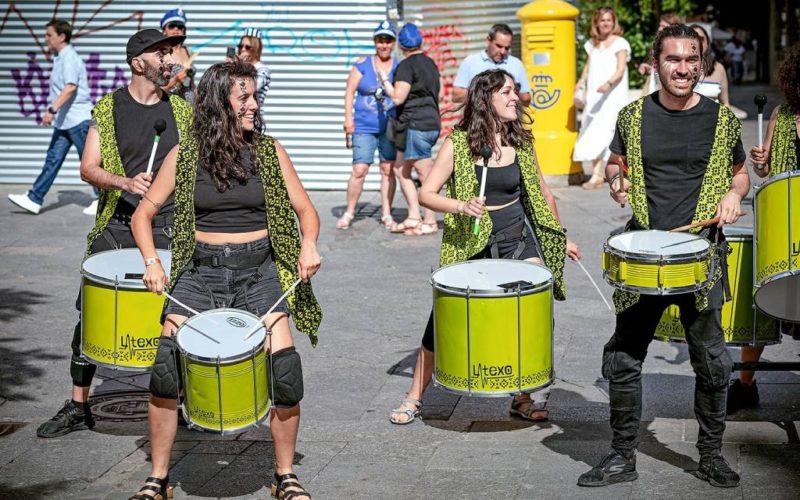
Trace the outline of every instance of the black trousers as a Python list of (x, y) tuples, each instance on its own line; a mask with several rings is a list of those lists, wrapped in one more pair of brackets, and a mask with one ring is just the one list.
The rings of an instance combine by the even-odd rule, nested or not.
[(612, 447), (624, 455), (629, 455), (637, 446), (642, 407), (641, 371), (647, 350), (663, 312), (668, 306), (675, 304), (680, 307), (681, 319), (689, 349), (690, 359), (695, 375), (694, 412), (699, 424), (698, 446), (701, 456), (720, 453), (725, 426), (727, 386), (732, 367), (732, 361), (725, 344), (721, 326), (721, 310), (723, 299), (723, 285), (720, 280), (709, 292), (709, 305), (702, 311), (696, 311), (694, 293), (671, 296), (642, 295), (638, 303), (617, 315), (615, 332), (604, 348), (602, 364), (602, 374), (609, 381), (610, 423), (613, 432)]
[[(79, 290), (76, 307), (80, 314), (75, 328), (71, 345), (72, 353), (70, 368), (70, 372), (74, 385), (80, 387), (89, 387), (96, 371), (96, 366), (82, 357), (81, 350), (81, 333), (82, 329), (80, 316), (81, 304), (81, 295)], [(92, 244), (91, 251), (92, 255), (103, 251), (128, 248), (136, 248), (136, 244), (130, 229), (129, 225), (120, 223), (112, 219), (101, 234)], [(168, 249), (171, 241), (167, 234), (172, 231), (166, 226), (157, 226), (153, 225), (153, 234), (155, 246), (159, 249)]]

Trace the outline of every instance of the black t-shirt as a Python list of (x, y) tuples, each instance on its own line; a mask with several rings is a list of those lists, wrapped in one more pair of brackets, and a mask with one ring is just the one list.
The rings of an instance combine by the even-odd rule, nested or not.
[(266, 207), (264, 186), (260, 175), (252, 166), (252, 156), (249, 150), (245, 149), (240, 154), (240, 165), (251, 174), (243, 185), (235, 180), (231, 180), (230, 185), (224, 192), (219, 192), (208, 170), (202, 166), (197, 167), (194, 202), (195, 208), (196, 229), (201, 231), (227, 233), (236, 233), (260, 230), (266, 228)]
[[(691, 223), (695, 212), (703, 179), (710, 157), (715, 134), (720, 104), (701, 96), (698, 104), (688, 110), (678, 111), (669, 110), (659, 103), (657, 91), (645, 98), (642, 111), (641, 142), (645, 187), (647, 195), (650, 229), (668, 230)], [(626, 156), (627, 152), (620, 131), (618, 122), (616, 132), (609, 149), (615, 154)], [(733, 165), (742, 164), (746, 158), (740, 137), (732, 149)]]
[[(167, 93), (162, 93), (162, 99), (154, 105), (144, 105), (136, 101), (130, 94), (126, 86), (113, 94), (113, 111), (116, 141), (126, 176), (130, 178), (146, 171), (155, 137), (154, 123), (161, 118), (168, 125), (161, 135), (153, 163), (153, 175), (154, 179), (163, 161), (172, 148), (179, 142), (179, 134)], [(141, 200), (141, 196), (123, 191), (117, 206), (117, 212), (129, 214), (135, 210)], [(159, 215), (173, 211), (174, 202), (171, 195), (159, 211)]]
[(423, 131), (441, 130), (438, 100), (440, 88), (440, 74), (434, 61), (426, 55), (419, 53), (411, 56), (400, 62), (395, 71), (394, 76), (394, 82), (402, 81), (411, 84), (410, 92), (405, 102), (396, 108), (399, 122), (407, 124), (408, 128)]

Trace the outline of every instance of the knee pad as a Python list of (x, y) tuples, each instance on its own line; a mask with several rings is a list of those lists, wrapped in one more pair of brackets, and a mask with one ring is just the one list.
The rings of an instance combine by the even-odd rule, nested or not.
[(168, 399), (177, 399), (179, 392), (179, 383), (180, 383), (177, 357), (178, 351), (177, 344), (174, 339), (170, 337), (162, 336), (159, 341), (159, 346), (156, 354), (156, 358), (152, 368), (149, 389), (152, 395), (156, 397)]
[(280, 350), (268, 357), (269, 389), (269, 394), (274, 406), (278, 408), (290, 408), (296, 405), (302, 400), (304, 392), (301, 361), (300, 356), (293, 347)]

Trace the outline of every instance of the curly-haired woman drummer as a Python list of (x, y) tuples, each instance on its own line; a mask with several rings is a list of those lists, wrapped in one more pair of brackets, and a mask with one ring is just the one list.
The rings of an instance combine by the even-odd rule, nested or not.
[[(133, 218), (133, 232), (147, 267), (143, 280), (150, 291), (161, 293), (166, 287), (178, 301), (200, 312), (221, 307), (241, 308), (259, 316), (265, 314), (298, 277), (304, 280), (265, 321), (271, 335), (270, 371), (275, 379), (270, 385), (270, 395), (275, 407), (269, 422), (275, 445), (276, 466), (272, 494), (281, 497), (310, 498), (292, 472), (303, 387), (300, 359), (294, 348), (288, 318), (290, 312), (298, 329), (309, 335), (314, 344), (322, 313), (308, 282), (321, 265), (316, 245), (319, 229), (319, 216), (307, 195), (287, 153), (277, 140), (260, 133), (262, 127), (255, 87), (256, 71), (251, 64), (236, 61), (216, 64), (205, 73), (198, 87), (191, 132), (168, 156), (157, 179), (143, 199)], [(148, 413), (152, 454), (152, 470), (140, 492), (132, 498), (169, 498), (168, 475), (171, 448), (177, 431), (177, 390), (172, 336), (191, 313), (175, 302), (167, 301), (161, 343), (151, 376), (151, 396)], [(174, 190), (175, 196), (175, 222), (171, 275), (168, 281), (154, 248), (149, 221)]]
[[(768, 123), (766, 137), (763, 145), (752, 147), (750, 153), (755, 173), (760, 177), (773, 177), (788, 171), (800, 168), (798, 161), (800, 157), (800, 137), (797, 132), (800, 128), (800, 43), (788, 50), (784, 59), (779, 68), (778, 75), (779, 86), (786, 100), (785, 104), (775, 107)], [(727, 405), (729, 414), (740, 409), (757, 406), (759, 401), (759, 395), (754, 371), (740, 370), (738, 379), (729, 386)], [(741, 350), (741, 362), (758, 362), (764, 350), (764, 346), (743, 346)], [(785, 323), (785, 328), (798, 336), (798, 326)]]
[[(440, 257), (440, 265), (490, 257), (542, 261), (554, 273), (554, 298), (564, 300), (563, 266), (566, 255), (575, 260), (580, 258), (579, 248), (567, 239), (559, 220), (555, 200), (544, 181), (538, 166), (531, 133), (523, 127), (522, 118), (523, 114), (512, 76), (503, 70), (490, 70), (478, 74), (471, 83), (462, 119), (453, 132), (443, 143), (433, 167), (420, 192), (420, 203), (433, 211), (446, 213)], [(410, 389), (400, 407), (392, 411), (390, 421), (396, 424), (409, 424), (420, 414), (422, 394), (431, 381), (433, 365), (433, 314), (431, 314), (422, 340)], [(511, 414), (531, 420), (545, 420), (548, 412), (542, 403), (534, 403), (526, 393), (516, 397), (512, 403)], [(491, 148), (484, 198), (480, 197), (478, 172), (482, 165), (481, 149)], [(473, 235), (472, 227), (476, 217), (480, 217), (479, 234)], [(439, 194), (444, 184), (448, 184), (447, 197)]]

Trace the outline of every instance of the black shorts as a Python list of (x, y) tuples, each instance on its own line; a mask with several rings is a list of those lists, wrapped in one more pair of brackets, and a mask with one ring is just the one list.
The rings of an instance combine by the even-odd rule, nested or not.
[[(233, 308), (247, 311), (258, 316), (264, 315), (283, 294), (271, 250), (270, 240), (266, 238), (257, 241), (241, 244), (212, 245), (197, 242), (192, 260), (180, 275), (171, 293), (177, 300), (199, 312), (217, 308)], [(262, 253), (266, 250), (270, 252), (262, 264), (240, 269), (236, 269), (223, 266), (196, 265), (194, 260), (216, 255), (223, 256), (251, 253)], [(189, 317), (192, 313), (176, 303), (167, 299), (168, 303), (162, 316), (162, 321), (167, 314), (175, 314)], [(289, 313), (288, 305), (284, 299), (272, 312)]]

